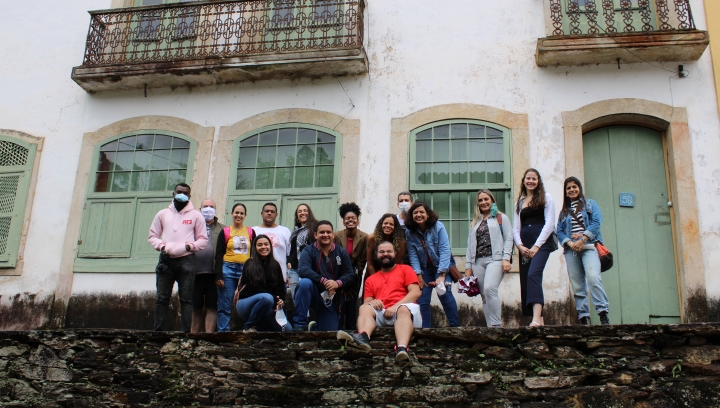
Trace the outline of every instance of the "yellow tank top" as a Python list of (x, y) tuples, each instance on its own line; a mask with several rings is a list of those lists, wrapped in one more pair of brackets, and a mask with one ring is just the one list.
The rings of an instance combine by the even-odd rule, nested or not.
[[(244, 264), (249, 259), (250, 253), (250, 245), (251, 245), (248, 226), (240, 230), (235, 229), (233, 226), (230, 226), (230, 236), (227, 242), (226, 252), (222, 259), (226, 262), (230, 262)], [(223, 230), (222, 234), (224, 234)]]

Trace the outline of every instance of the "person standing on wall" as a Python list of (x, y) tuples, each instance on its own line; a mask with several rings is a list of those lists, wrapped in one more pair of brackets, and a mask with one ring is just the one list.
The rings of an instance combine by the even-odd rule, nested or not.
[[(405, 221), (407, 217), (409, 209), (414, 203), (413, 195), (408, 191), (404, 191), (398, 194), (398, 207), (401, 213), (397, 214), (398, 221), (403, 231), (405, 235), (406, 231)], [(410, 264), (409, 257), (406, 250), (402, 258), (402, 263), (408, 265)]]
[(510, 271), (513, 242), (512, 227), (508, 217), (499, 211), (494, 196), (490, 190), (483, 189), (478, 191), (474, 217), (471, 223), (466, 254), (465, 277), (474, 276), (478, 279), (478, 284), (484, 304), (483, 310), (486, 319), (487, 327), (502, 328), (501, 302), (498, 291), (499, 286), (505, 274)]
[(286, 291), (286, 286), (280, 265), (272, 255), (273, 249), (269, 236), (259, 235), (253, 240), (250, 258), (245, 262), (244, 270), (237, 288), (238, 301), (236, 305), (236, 311), (245, 322), (243, 332), (270, 331), (282, 331), (283, 327), (278, 324), (275, 317), (277, 311), (283, 308)]
[(418, 278), (422, 294), (418, 301), (422, 315), (423, 328), (431, 328), (431, 310), (430, 305), (433, 288), (443, 285), (438, 291), (438, 296), (449, 322), (450, 327), (456, 327), (460, 325), (457, 305), (451, 290), (446, 289), (452, 282), (448, 272), (451, 262), (451, 254), (448, 234), (443, 224), (438, 220), (438, 216), (425, 202), (415, 202), (409, 210), (410, 217), (406, 218), (406, 237), (410, 263)]
[[(225, 226), (218, 222), (216, 215), (216, 204), (212, 199), (207, 198), (201, 202), (201, 213), (205, 221), (205, 225), (208, 238), (208, 245), (196, 254), (196, 271), (193, 296), (193, 312), (191, 332), (195, 333), (204, 332), (209, 333), (217, 331), (217, 312), (218, 294), (215, 276), (215, 256), (218, 237)], [(206, 312), (203, 320), (203, 308)]]
[(309, 205), (301, 202), (296, 209), (294, 219), (294, 228), (291, 234), (290, 241), (290, 248), (287, 265), (288, 271), (289, 290), (294, 300), (295, 289), (300, 279), (297, 271), (298, 267), (298, 257), (302, 252), (306, 246), (314, 242), (314, 229), (317, 222)]
[(299, 258), (299, 267), (298, 271), (300, 278), (295, 295), (295, 309), (293, 319), (293, 325), (297, 331), (308, 331), (308, 312), (310, 308), (314, 309), (317, 315), (317, 331), (337, 331), (344, 301), (341, 288), (352, 285), (354, 279), (354, 275), (350, 256), (345, 249), (334, 243), (333, 224), (325, 219), (317, 223), (315, 234), (315, 243), (306, 246)]
[(334, 243), (345, 249), (351, 257), (352, 266), (354, 274), (353, 284), (344, 288), (343, 291), (345, 298), (344, 313), (342, 314), (340, 327), (350, 330), (354, 330), (357, 322), (357, 304), (362, 274), (367, 261), (367, 254), (366, 254), (368, 235), (358, 228), (361, 211), (359, 207), (355, 202), (342, 204), (339, 208), (339, 212), (343, 221), (345, 229), (340, 231), (335, 232)]
[(393, 243), (397, 264), (402, 264), (407, 250), (407, 246), (404, 229), (400, 225), (398, 219), (394, 214), (386, 213), (379, 220), (372, 234), (368, 236), (366, 252), (367, 262), (367, 276), (373, 275), (376, 271), (376, 266), (374, 263), (374, 256), (377, 246), (382, 242), (387, 241)]
[(544, 299), (542, 284), (544, 268), (551, 252), (557, 249), (554, 235), (555, 229), (555, 213), (553, 200), (550, 194), (546, 193), (540, 174), (537, 170), (531, 168), (526, 170), (523, 177), (518, 200), (516, 204), (513, 231), (514, 240), (521, 257), (520, 273), (521, 297), (523, 316), (532, 316), (531, 328), (544, 325), (543, 313)]
[(252, 228), (243, 226), (247, 211), (245, 205), (237, 202), (232, 208), (231, 213), (233, 225), (223, 228), (222, 233), (218, 235), (216, 248), (215, 275), (218, 293), (218, 302), (217, 323), (219, 332), (226, 332), (230, 331), (232, 301), (238, 282), (241, 278), (245, 262), (249, 259), (251, 244), (255, 234)]
[(278, 216), (278, 209), (276, 204), (268, 202), (263, 205), (261, 216), (263, 220), (262, 224), (253, 228), (257, 235), (265, 235), (269, 237), (273, 245), (273, 253), (275, 258), (281, 266), (283, 274), (283, 280), (288, 284), (287, 263), (287, 259), (291, 247), (290, 242), (291, 233), (288, 228), (279, 225), (275, 222)]
[(564, 200), (557, 227), (557, 236), (563, 248), (569, 276), (573, 290), (578, 318), (583, 325), (590, 325), (589, 303), (587, 293), (588, 286), (594, 304), (602, 325), (609, 325), (609, 302), (602, 283), (600, 258), (594, 244), (602, 241), (602, 236), (600, 231), (602, 223), (602, 216), (600, 208), (594, 200), (585, 198), (580, 180), (575, 177), (568, 177), (564, 183)]
[(173, 200), (169, 207), (158, 212), (152, 222), (149, 232), (148, 240), (152, 247), (160, 252), (159, 260), (156, 270), (156, 283), (157, 297), (155, 309), (154, 326), (154, 331), (162, 331), (165, 320), (174, 283), (178, 282), (178, 293), (181, 305), (181, 331), (189, 332), (191, 328), (193, 307), (192, 298), (194, 287), (196, 267), (195, 253), (205, 248), (208, 240), (204, 219), (200, 212), (196, 211), (190, 201), (191, 193), (191, 187), (183, 182), (175, 186), (173, 193)]
[(368, 353), (371, 349), (370, 337), (376, 327), (394, 327), (396, 340), (395, 353), (395, 359), (397, 364), (404, 366), (410, 363), (409, 344), (414, 328), (422, 328), (422, 318), (419, 306), (415, 303), (421, 294), (417, 277), (412, 268), (406, 265), (396, 265), (395, 260), (394, 246), (391, 242), (385, 241), (378, 245), (375, 257), (380, 272), (368, 278), (365, 285), (364, 302), (360, 309), (357, 333), (348, 333), (344, 331), (337, 331), (336, 338), (344, 347)]

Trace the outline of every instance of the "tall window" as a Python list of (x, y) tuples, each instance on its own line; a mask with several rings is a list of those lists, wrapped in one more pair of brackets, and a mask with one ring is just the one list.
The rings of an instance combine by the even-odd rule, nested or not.
[(0, 135), (0, 268), (11, 268), (16, 266), (29, 187), (36, 149), (36, 145), (26, 143), (16, 139)]
[(433, 123), (412, 131), (410, 137), (410, 187), (418, 200), (428, 203), (438, 214), (449, 233), (453, 253), (464, 254), (470, 222), (473, 218), (477, 191), (482, 188), (491, 189), (495, 195), (500, 211), (510, 213), (511, 201), (510, 130), (491, 123), (468, 120), (455, 120)]
[(298, 203), (307, 201), (318, 219), (337, 220), (337, 194), (339, 190), (339, 174), (341, 155), (341, 136), (329, 129), (303, 124), (286, 124), (263, 128), (242, 136), (235, 142), (232, 161), (235, 167), (231, 175), (228, 208), (237, 202), (243, 202), (248, 208), (247, 222), (257, 225), (260, 221), (259, 214), (263, 203), (270, 201), (274, 202), (280, 206), (280, 217), (282, 224), (292, 229), (293, 213)]
[[(94, 171), (91, 175), (91, 186), (84, 207), (75, 272), (128, 271), (150, 271), (156, 261), (157, 253), (149, 245), (147, 241), (149, 227), (156, 213), (170, 204), (173, 187), (179, 183), (190, 183), (192, 172), (192, 159), (195, 153), (195, 142), (181, 135), (170, 132), (140, 131), (122, 135), (97, 146)], [(107, 259), (112, 257), (115, 261), (108, 263)]]

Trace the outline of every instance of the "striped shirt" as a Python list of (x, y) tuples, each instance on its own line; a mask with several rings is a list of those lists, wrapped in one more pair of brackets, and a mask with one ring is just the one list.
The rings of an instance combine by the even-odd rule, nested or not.
[(576, 201), (571, 202), (571, 212), (576, 216), (571, 215), (572, 236), (577, 233), (581, 234), (585, 231), (585, 227), (583, 221), (582, 215), (577, 213), (577, 208), (579, 204), (579, 200), (574, 200)]

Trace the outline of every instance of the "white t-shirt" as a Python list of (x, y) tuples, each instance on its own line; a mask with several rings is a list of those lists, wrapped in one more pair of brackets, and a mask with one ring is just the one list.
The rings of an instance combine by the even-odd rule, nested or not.
[(405, 224), (404, 220), (401, 218), (401, 214), (397, 214), (397, 218), (400, 226), (404, 226)]
[(256, 236), (265, 235), (269, 237), (272, 243), (274, 257), (280, 264), (283, 274), (283, 278), (287, 281), (287, 257), (289, 254), (291, 247), (290, 241), (291, 233), (289, 229), (283, 226), (279, 225), (274, 228), (268, 228), (260, 226), (253, 227)]

